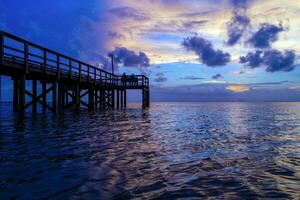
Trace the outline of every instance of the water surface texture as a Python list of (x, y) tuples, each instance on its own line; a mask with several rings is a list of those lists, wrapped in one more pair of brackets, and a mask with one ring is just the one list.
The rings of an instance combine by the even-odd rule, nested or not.
[(214, 199), (258, 199), (265, 198), (300, 199), (300, 103), (152, 103), (151, 108), (147, 110), (140, 109), (140, 105), (131, 104), (129, 109), (89, 113), (84, 111), (79, 114), (68, 111), (63, 117), (49, 113), (32, 115), (28, 113), (23, 120), (12, 113), (10, 108), (2, 104), (0, 119), (0, 199), (130, 199), (198, 199), (210, 197)]

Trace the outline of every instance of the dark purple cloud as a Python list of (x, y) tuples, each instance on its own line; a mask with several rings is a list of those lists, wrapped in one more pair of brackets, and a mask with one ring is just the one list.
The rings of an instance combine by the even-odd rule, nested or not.
[(277, 50), (271, 50), (264, 53), (264, 63), (267, 67), (266, 71), (270, 72), (281, 71), (290, 71), (294, 70), (295, 66), (295, 57), (296, 59), (295, 52), (293, 51), (286, 51), (283, 53)]
[(268, 50), (264, 52), (260, 51), (250, 52), (246, 56), (240, 57), (240, 63), (242, 63), (249, 67), (254, 68), (264, 66), (266, 66), (266, 70), (267, 72), (286, 71), (290, 71), (294, 70), (296, 66), (295, 64), (295, 60), (296, 56), (294, 51), (290, 50), (286, 50), (285, 52), (281, 52), (277, 50)]
[(240, 63), (244, 64), (252, 68), (254, 68), (258, 67), (262, 64), (263, 60), (262, 54), (264, 53), (261, 51), (253, 51), (255, 52), (250, 52), (245, 56), (240, 57)]
[(228, 36), (227, 45), (232, 46), (236, 44), (240, 39), (244, 33), (246, 29), (250, 24), (250, 20), (247, 15), (247, 9), (252, 1), (253, 0), (230, 0), (230, 2), (233, 8), (233, 15), (230, 21), (227, 25), (227, 32)]
[(137, 53), (124, 47), (117, 47), (113, 50), (115, 51), (110, 52), (109, 55), (113, 55), (114, 56), (114, 60), (116, 64), (122, 64), (123, 66), (130, 67), (139, 67), (137, 68), (148, 67), (150, 64), (150, 60), (147, 55), (143, 52), (141, 52)]
[(262, 23), (264, 24), (261, 24), (259, 30), (255, 33), (252, 36), (247, 42), (251, 46), (257, 48), (263, 49), (264, 48), (270, 48), (272, 43), (278, 40), (278, 36), (280, 32), (284, 31), (284, 29), (281, 24), (278, 26), (266, 23)]
[(214, 76), (211, 77), (215, 80), (220, 79), (224, 77), (222, 75), (218, 73), (219, 74), (215, 74)]
[(227, 27), (227, 33), (229, 38), (228, 39), (226, 43), (228, 44), (226, 45), (232, 46), (236, 44), (239, 41), (248, 25), (250, 24), (250, 19), (246, 16), (241, 15), (237, 14), (234, 14), (234, 15), (229, 23)]
[(200, 61), (204, 64), (210, 67), (223, 66), (227, 64), (231, 59), (231, 55), (229, 53), (221, 51), (222, 50), (215, 50), (211, 42), (203, 38), (196, 36), (193, 36), (185, 38), (182, 44), (185, 49), (189, 51), (193, 51), (199, 58)]

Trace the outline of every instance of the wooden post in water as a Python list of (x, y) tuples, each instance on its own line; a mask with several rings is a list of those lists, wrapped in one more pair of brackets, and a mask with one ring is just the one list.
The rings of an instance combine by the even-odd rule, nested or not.
[(115, 108), (115, 91), (113, 88), (111, 91), (111, 99), (112, 97), (111, 101), (112, 105), (111, 104), (112, 108)]
[(127, 106), (127, 92), (125, 88), (124, 90), (124, 108), (128, 107)]
[(120, 90), (116, 90), (117, 96), (117, 101), (116, 99), (117, 103), (116, 101), (117, 105), (117, 108), (120, 108), (120, 100), (119, 96)]
[(20, 115), (24, 115), (25, 113), (25, 90), (26, 78), (25, 73), (24, 75), (20, 75), (19, 84), (19, 113)]
[(62, 91), (63, 93), (62, 88), (62, 84), (59, 80), (58, 85), (58, 91), (57, 95), (58, 95), (57, 101), (57, 105), (58, 111), (60, 114), (62, 111)]
[(80, 86), (78, 82), (75, 87), (75, 110), (78, 111), (80, 110)]
[(124, 97), (123, 90), (120, 90), (121, 102), (121, 108), (125, 107), (124, 106)]
[(88, 98), (89, 104), (88, 102), (89, 110), (89, 111), (93, 111), (94, 109), (94, 88), (93, 87), (89, 87), (88, 91), (89, 90)]
[(47, 89), (47, 85), (46, 81), (42, 81), (42, 109), (45, 113), (46, 109), (47, 99), (47, 95), (46, 91)]
[(32, 81), (32, 97), (33, 95), (32, 102), (32, 112), (35, 113), (37, 112), (37, 80), (35, 79), (33, 80)]
[(52, 95), (52, 109), (55, 114), (57, 111), (57, 82), (55, 81), (53, 82)]
[(13, 96), (13, 111), (15, 112), (19, 112), (19, 81), (16, 76), (15, 78), (14, 76), (13, 81), (13, 89), (14, 87)]

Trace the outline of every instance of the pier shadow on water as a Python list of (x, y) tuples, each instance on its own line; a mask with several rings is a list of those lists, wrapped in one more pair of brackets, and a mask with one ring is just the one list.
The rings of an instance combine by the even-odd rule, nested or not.
[(93, 112), (84, 111), (79, 114), (69, 111), (62, 115), (55, 115), (51, 113), (29, 114), (22, 118), (12, 113), (10, 105), (1, 104), (0, 119), (0, 199), (139, 199), (143, 198), (154, 199), (198, 198), (253, 199), (265, 197), (274, 198), (300, 198), (300, 103), (153, 103), (151, 108), (143, 110), (140, 105), (132, 104), (127, 109)]

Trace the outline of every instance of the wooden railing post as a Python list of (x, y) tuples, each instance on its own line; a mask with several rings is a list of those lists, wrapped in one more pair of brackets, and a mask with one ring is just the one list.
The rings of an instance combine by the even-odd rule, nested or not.
[(142, 86), (144, 86), (144, 80), (145, 82), (144, 77), (144, 76), (142, 76)]
[(81, 63), (78, 63), (79, 69), (79, 81), (81, 81)]
[(47, 59), (47, 55), (46, 50), (43, 50), (43, 69), (44, 75), (46, 73)]
[(60, 57), (61, 56), (57, 55), (57, 70), (56, 68), (57, 74), (57, 79), (60, 79)]
[(70, 58), (69, 60), (69, 75), (71, 78), (72, 70), (72, 63)]
[(97, 75), (97, 71), (95, 67), (94, 69), (94, 83), (96, 83)]
[(24, 70), (26, 74), (28, 71), (28, 44), (26, 41), (24, 44)]
[(87, 66), (88, 70), (87, 69), (88, 72), (88, 76), (87, 74), (88, 78), (88, 82), (90, 82), (90, 66)]

